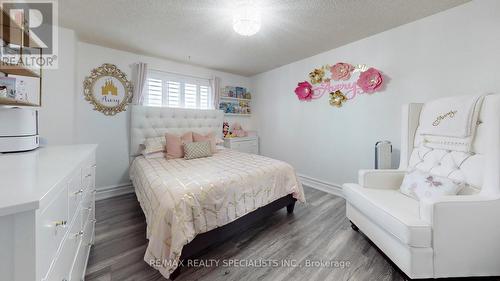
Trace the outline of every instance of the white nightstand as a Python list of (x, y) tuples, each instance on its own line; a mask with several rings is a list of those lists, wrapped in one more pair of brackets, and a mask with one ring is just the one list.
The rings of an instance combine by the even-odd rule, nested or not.
[(233, 149), (242, 152), (254, 154), (259, 154), (259, 149), (258, 136), (252, 136), (248, 137), (242, 137), (230, 138), (224, 139), (224, 146), (227, 148)]

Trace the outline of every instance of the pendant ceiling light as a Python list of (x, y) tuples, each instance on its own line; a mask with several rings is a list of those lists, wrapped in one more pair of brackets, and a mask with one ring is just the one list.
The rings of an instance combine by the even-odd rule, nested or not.
[(257, 6), (254, 1), (248, 0), (239, 2), (233, 14), (233, 29), (239, 34), (245, 36), (251, 36), (255, 34), (260, 30), (261, 24), (261, 17), (260, 12)]

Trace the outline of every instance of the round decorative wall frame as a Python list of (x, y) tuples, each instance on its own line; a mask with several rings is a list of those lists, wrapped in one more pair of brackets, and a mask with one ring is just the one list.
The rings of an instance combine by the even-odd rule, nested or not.
[(84, 81), (84, 91), (85, 99), (91, 103), (94, 107), (94, 110), (99, 111), (108, 116), (112, 116), (118, 113), (126, 110), (126, 106), (132, 101), (133, 91), (133, 86), (131, 82), (127, 80), (125, 72), (124, 73), (113, 64), (104, 64), (92, 70), (90, 76), (87, 76)]

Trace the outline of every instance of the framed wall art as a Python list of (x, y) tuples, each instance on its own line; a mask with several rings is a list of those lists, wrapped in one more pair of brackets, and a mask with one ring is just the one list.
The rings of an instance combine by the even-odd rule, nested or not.
[(126, 106), (132, 101), (133, 91), (133, 86), (131, 82), (127, 80), (126, 74), (124, 73), (113, 64), (104, 64), (92, 70), (90, 76), (87, 76), (84, 81), (84, 91), (85, 99), (91, 103), (94, 107), (94, 110), (101, 112), (106, 115), (111, 116), (126, 110)]

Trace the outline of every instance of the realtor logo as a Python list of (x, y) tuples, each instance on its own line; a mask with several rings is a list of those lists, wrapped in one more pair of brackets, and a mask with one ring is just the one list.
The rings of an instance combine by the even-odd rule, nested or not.
[(2, 27), (0, 31), (0, 36), (2, 40), (2, 46), (0, 52), (1, 63), (4, 65), (15, 65), (20, 64), (35, 69), (45, 68), (50, 69), (57, 68), (58, 35), (57, 8), (57, 0), (0, 0), (0, 6), (2, 10), (1, 17), (1, 21)]

